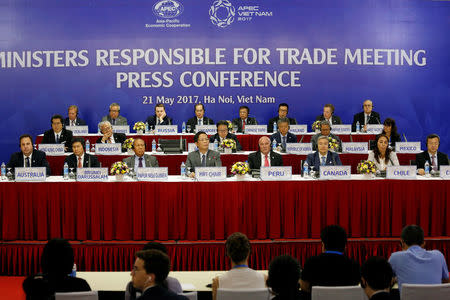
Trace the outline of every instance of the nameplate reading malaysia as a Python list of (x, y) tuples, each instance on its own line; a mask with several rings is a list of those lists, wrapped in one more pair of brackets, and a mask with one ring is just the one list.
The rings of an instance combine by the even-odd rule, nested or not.
[(38, 149), (46, 153), (46, 155), (63, 155), (65, 154), (64, 149), (64, 144), (39, 144)]
[(168, 179), (168, 168), (166, 167), (161, 167), (157, 168), (137, 168), (136, 171), (136, 176), (137, 180), (142, 181), (167, 181)]
[(260, 178), (265, 181), (291, 180), (292, 178), (292, 166), (275, 166), (271, 167), (261, 167), (260, 170)]
[(77, 176), (76, 174), (77, 181), (84, 182), (104, 182), (108, 181), (108, 168), (77, 168)]
[(122, 146), (120, 143), (97, 143), (95, 146), (95, 153), (98, 155), (116, 155), (121, 154), (121, 150)]
[(351, 134), (351, 124), (347, 125), (341, 124), (339, 125), (332, 125), (332, 127), (331, 132), (334, 134), (338, 134), (336, 135), (343, 134)]
[(323, 180), (344, 180), (351, 179), (351, 166), (320, 166), (320, 179)]
[(88, 135), (88, 126), (66, 126), (66, 129), (72, 131), (74, 137), (75, 136), (81, 136)]
[(15, 170), (15, 181), (18, 182), (41, 182), (45, 181), (46, 177), (46, 168), (44, 167), (34, 167), (28, 168), (20, 167), (16, 167)]
[(383, 129), (384, 129), (384, 125), (380, 124), (367, 124), (367, 128), (366, 133), (373, 134), (378, 134), (382, 133)]
[(208, 135), (212, 135), (216, 134), (217, 130), (216, 125), (196, 125), (196, 132), (202, 131), (206, 133)]
[(257, 135), (262, 134), (266, 134), (267, 132), (267, 125), (246, 125), (245, 128), (245, 134), (253, 134)]
[(307, 133), (307, 125), (302, 124), (300, 125), (290, 125), (289, 129), (289, 133), (290, 132), (296, 135), (303, 134)]
[[(198, 149), (195, 143), (188, 143), (188, 152), (192, 152), (198, 150)], [(213, 150), (215, 150), (210, 147), (209, 149)], [(213, 147), (215, 146), (212, 143)], [(211, 142), (210, 145), (211, 146)]]
[(367, 154), (368, 152), (368, 143), (366, 142), (345, 142), (343, 143), (342, 144), (342, 152), (345, 153), (358, 153)]
[(386, 178), (389, 179), (416, 179), (417, 166), (388, 166), (386, 169)]
[(396, 153), (417, 153), (421, 152), (421, 146), (420, 142), (397, 142), (395, 148)]
[(312, 152), (312, 147), (311, 143), (286, 143), (286, 151), (287, 153), (296, 154), (308, 154)]
[(450, 166), (442, 166), (441, 164), (440, 169), (440, 177), (444, 179), (450, 179)]
[(195, 178), (199, 181), (222, 181), (226, 180), (226, 167), (195, 167)]
[(130, 128), (128, 125), (113, 125), (112, 128), (113, 126), (113, 131), (114, 133), (118, 133), (129, 134)]
[(155, 134), (158, 135), (166, 135), (177, 134), (178, 132), (178, 125), (156, 125), (155, 128)]

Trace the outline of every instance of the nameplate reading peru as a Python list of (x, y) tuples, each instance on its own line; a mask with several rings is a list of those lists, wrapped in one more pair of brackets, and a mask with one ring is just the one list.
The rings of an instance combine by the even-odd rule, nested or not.
[(284, 180), (291, 180), (292, 178), (292, 166), (279, 166), (275, 167), (261, 167), (260, 170), (260, 178), (263, 180), (267, 181)]
[(167, 181), (168, 179), (168, 168), (166, 167), (162, 167), (158, 168), (137, 168), (136, 172), (136, 176), (137, 180), (142, 181)]
[(195, 170), (195, 178), (199, 181), (222, 181), (226, 180), (226, 167), (196, 167)]
[(323, 180), (340, 180), (351, 179), (351, 166), (320, 166), (320, 179)]
[(16, 167), (15, 170), (15, 181), (18, 182), (41, 182), (45, 181), (46, 177), (46, 168), (44, 167), (34, 167), (28, 168)]
[(95, 147), (95, 153), (98, 155), (116, 155), (121, 154), (121, 149), (122, 145), (119, 143), (104, 143), (106, 144), (101, 143), (97, 143)]
[(77, 171), (77, 181), (84, 182), (103, 182), (108, 181), (108, 168), (78, 168)]

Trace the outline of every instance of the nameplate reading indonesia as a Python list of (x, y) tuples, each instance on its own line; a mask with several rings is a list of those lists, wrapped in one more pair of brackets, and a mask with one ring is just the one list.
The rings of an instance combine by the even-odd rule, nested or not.
[(95, 153), (98, 155), (116, 155), (121, 154), (121, 150), (122, 146), (120, 143), (97, 143), (95, 147)]
[(368, 152), (368, 143), (366, 142), (351, 142), (345, 143), (346, 142), (342, 143), (342, 149), (343, 153), (354, 153), (367, 154)]
[(42, 182), (46, 180), (46, 168), (44, 167), (30, 167), (32, 168), (26, 167), (16, 167), (15, 170), (15, 181), (18, 182)]
[(346, 180), (351, 179), (351, 166), (320, 166), (320, 179), (323, 180)]
[(417, 166), (388, 166), (386, 169), (386, 178), (389, 179), (416, 179)]
[(78, 182), (104, 182), (108, 181), (108, 168), (77, 168), (77, 175), (76, 177)]
[(289, 129), (289, 133), (290, 132), (296, 135), (301, 134), (307, 133), (307, 125), (290, 125)]
[(383, 129), (384, 129), (384, 125), (380, 124), (367, 124), (367, 128), (366, 133), (371, 134), (378, 134), (382, 133)]
[(265, 181), (276, 181), (281, 180), (279, 181), (291, 180), (292, 178), (292, 166), (275, 166), (273, 167), (261, 167), (260, 170), (260, 178)]
[(66, 129), (72, 131), (74, 137), (75, 136), (83, 136), (88, 135), (88, 126), (66, 126)]
[(114, 125), (112, 126), (113, 128), (113, 132), (116, 133), (129, 134), (130, 128), (128, 125)]
[(450, 179), (450, 166), (446, 165), (448, 166), (440, 166), (440, 177), (444, 179)]
[(216, 125), (196, 125), (196, 132), (202, 131), (206, 133), (208, 135), (214, 135), (217, 131)]
[(167, 181), (168, 179), (168, 168), (166, 167), (160, 167), (158, 168), (137, 168), (136, 171), (136, 177), (138, 181)]
[(398, 153), (417, 153), (421, 152), (421, 143), (419, 142), (397, 142), (395, 146), (395, 151)]
[(341, 124), (343, 125), (331, 125), (331, 132), (334, 134), (351, 134), (351, 125)]
[(39, 144), (38, 149), (46, 153), (46, 155), (63, 155), (65, 154), (64, 149), (64, 144)]
[(226, 180), (226, 167), (196, 167), (195, 170), (195, 178), (199, 181), (222, 181)]
[(254, 135), (262, 134), (266, 134), (267, 132), (267, 125), (246, 125), (245, 128), (245, 134), (256, 134)]
[(158, 135), (166, 135), (177, 134), (178, 132), (178, 126), (176, 125), (156, 125), (155, 128), (155, 134)]
[(308, 154), (312, 152), (312, 147), (311, 143), (286, 143), (286, 151), (287, 153), (296, 154)]

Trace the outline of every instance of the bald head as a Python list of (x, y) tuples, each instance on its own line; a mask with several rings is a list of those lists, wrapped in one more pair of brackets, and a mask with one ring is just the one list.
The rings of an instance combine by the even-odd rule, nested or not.
[(373, 104), (371, 100), (368, 99), (363, 102), (363, 109), (366, 114), (370, 114), (372, 110), (373, 106)]
[(265, 155), (269, 153), (270, 151), (270, 139), (266, 136), (262, 136), (259, 140), (258, 145), (259, 143), (260, 152), (264, 154)]

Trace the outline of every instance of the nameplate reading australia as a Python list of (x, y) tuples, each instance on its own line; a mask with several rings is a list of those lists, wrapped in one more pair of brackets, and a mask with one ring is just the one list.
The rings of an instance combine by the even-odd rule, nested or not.
[(65, 154), (64, 149), (64, 144), (39, 144), (38, 149), (46, 153), (46, 155), (63, 155)]
[(265, 181), (276, 181), (281, 180), (279, 181), (291, 180), (292, 178), (292, 166), (274, 166), (272, 167), (261, 167), (260, 170), (260, 178)]
[(351, 134), (351, 129), (352, 131), (351, 124), (346, 125), (342, 124), (338, 125), (332, 125), (331, 133), (339, 135), (340, 134)]
[(444, 179), (450, 179), (450, 166), (440, 166), (440, 177)]
[(156, 125), (155, 128), (155, 134), (158, 135), (168, 135), (177, 134), (178, 132), (178, 125)]
[(265, 134), (267, 133), (267, 125), (246, 125), (245, 128), (245, 134), (252, 134), (256, 135)]
[(84, 182), (103, 182), (108, 181), (108, 168), (77, 168), (77, 173), (76, 177), (77, 181)]
[(397, 142), (395, 146), (395, 149), (396, 153), (417, 153), (421, 152), (421, 143), (419, 142)]
[(368, 142), (346, 142), (342, 143), (342, 152), (345, 153), (356, 153), (367, 154), (368, 152)]
[(303, 134), (307, 133), (307, 125), (303, 125), (304, 124), (300, 125), (290, 125), (289, 129), (289, 133), (290, 132), (296, 135)]
[(45, 181), (46, 177), (46, 168), (44, 167), (29, 167), (31, 168), (16, 167), (15, 170), (15, 181), (18, 182), (41, 182)]
[(351, 179), (351, 166), (320, 166), (320, 179), (323, 180), (344, 180)]
[(206, 133), (208, 135), (212, 135), (216, 134), (217, 130), (216, 125), (196, 125), (196, 132), (202, 131)]
[(366, 133), (373, 134), (378, 134), (382, 133), (383, 129), (384, 129), (384, 125), (380, 124), (367, 124), (367, 128)]
[(199, 181), (222, 181), (226, 180), (226, 167), (195, 167), (195, 178)]
[(122, 146), (120, 143), (97, 143), (95, 147), (95, 153), (98, 155), (116, 155), (121, 154), (121, 150)]
[(386, 178), (389, 179), (416, 179), (417, 166), (388, 166), (386, 169)]
[(311, 143), (286, 143), (286, 151), (287, 153), (296, 154), (308, 154), (312, 152), (312, 147)]
[(116, 133), (129, 134), (130, 128), (128, 125), (114, 125), (112, 126), (113, 128), (113, 132)]
[(142, 181), (167, 181), (168, 179), (168, 168), (166, 167), (161, 167), (157, 168), (137, 168), (136, 171), (136, 176), (137, 180)]
[(88, 126), (66, 126), (66, 129), (72, 131), (74, 137), (75, 136), (83, 136), (88, 135)]

